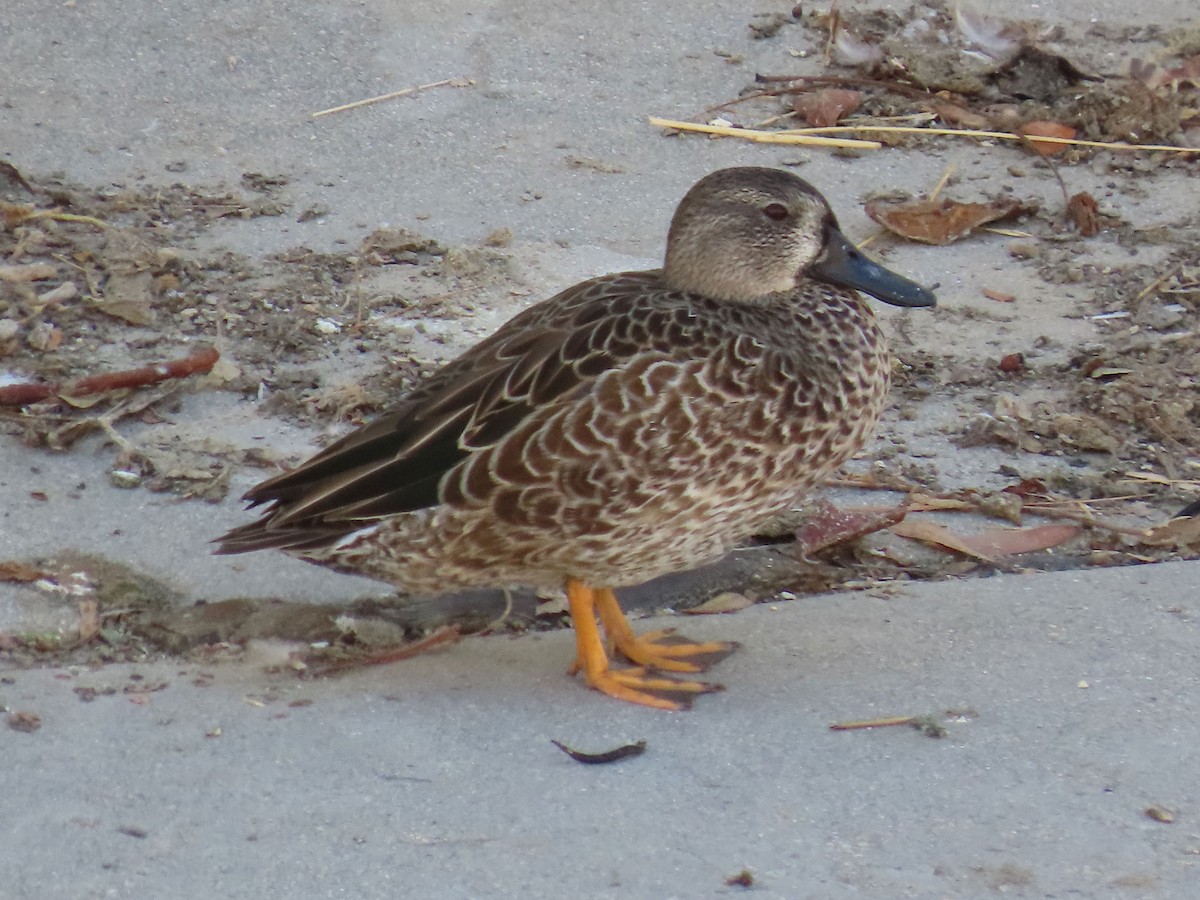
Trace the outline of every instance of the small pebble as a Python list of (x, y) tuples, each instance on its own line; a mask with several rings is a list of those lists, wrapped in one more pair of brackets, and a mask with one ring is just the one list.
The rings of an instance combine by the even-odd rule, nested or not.
[(134, 489), (140, 486), (142, 482), (142, 476), (135, 471), (115, 469), (110, 471), (109, 475), (110, 483), (115, 487), (122, 489)]

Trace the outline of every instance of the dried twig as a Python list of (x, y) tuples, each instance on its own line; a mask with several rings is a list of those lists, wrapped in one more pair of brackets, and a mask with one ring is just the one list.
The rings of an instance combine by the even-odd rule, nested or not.
[(304, 674), (310, 677), (324, 677), (376, 665), (383, 665), (415, 657), (437, 646), (454, 644), (461, 640), (462, 634), (457, 626), (443, 626), (436, 629), (424, 638), (399, 647), (361, 657), (333, 662), (323, 666), (309, 666)]
[(654, 117), (649, 117), (649, 122), (652, 126), (682, 131), (698, 132), (722, 136), (738, 137), (755, 142), (851, 149), (879, 149), (883, 146), (880, 142), (852, 139), (843, 139), (800, 135), (790, 131), (769, 131), (700, 124)]
[[(1022, 142), (1031, 140), (1026, 136), (1016, 132), (1008, 132), (961, 129), (868, 125), (838, 125), (833, 126), (793, 129), (767, 133), (802, 136), (841, 133), (881, 133), (929, 135), (1006, 140)], [(1182, 153), (1200, 153), (1200, 147), (1185, 147), (1170, 145), (1136, 145), (1123, 142), (1109, 142), (1047, 136), (1036, 136), (1036, 142), (1098, 148), (1114, 151), (1160, 151)]]
[[(649, 124), (659, 127), (736, 137), (759, 143), (844, 147), (860, 149), (878, 149), (883, 145), (872, 141), (851, 141), (842, 144), (834, 143), (832, 138), (817, 143), (814, 138), (837, 133), (896, 134), (959, 137), (1027, 142), (1031, 139), (1020, 133), (983, 130), (875, 125), (842, 125), (780, 130), (764, 130), (705, 125), (655, 117), (650, 117)], [(1036, 136), (1036, 142), (1096, 148), (1114, 151), (1160, 151), (1180, 153), (1200, 153), (1200, 147), (1184, 147), (1169, 145), (1136, 145), (1123, 142), (1108, 142), (1046, 136)]]
[(912, 724), (918, 717), (913, 715), (878, 718), (867, 720), (857, 720), (832, 723), (828, 728), (835, 731), (858, 730), (881, 727), (892, 727)]
[(33, 212), (23, 218), (22, 222), (40, 218), (48, 218), (56, 221), (85, 224), (89, 224), (102, 229), (110, 227), (108, 223), (93, 216), (83, 215), (63, 212), (57, 209), (48, 209)]
[(57, 395), (76, 397), (99, 393), (121, 388), (133, 388), (153, 385), (164, 381), (208, 372), (219, 359), (219, 352), (213, 347), (205, 345), (187, 357), (140, 368), (89, 376), (70, 383), (23, 383), (0, 386), (0, 405), (22, 405), (41, 401)]
[(474, 79), (458, 78), (453, 78), (408, 88), (322, 110), (311, 114), (311, 118), (315, 119), (324, 116), (402, 97), (416, 94), (422, 91), (443, 86), (466, 87), (475, 85)]

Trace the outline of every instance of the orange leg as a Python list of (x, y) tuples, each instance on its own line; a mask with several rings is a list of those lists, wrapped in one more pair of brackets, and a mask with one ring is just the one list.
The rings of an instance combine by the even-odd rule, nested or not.
[(720, 685), (653, 676), (644, 668), (611, 670), (596, 618), (598, 601), (607, 605), (603, 598), (605, 592), (595, 590), (578, 580), (571, 578), (566, 583), (569, 607), (577, 643), (577, 657), (571, 672), (582, 671), (588, 686), (619, 699), (660, 709), (679, 710), (689, 708), (693, 695), (723, 690)]
[(638, 637), (634, 632), (611, 589), (603, 588), (595, 590), (595, 606), (605, 632), (615, 649), (631, 662), (654, 669), (692, 673), (703, 672), (738, 649), (738, 643), (721, 641), (695, 642), (674, 634), (674, 629), (662, 629)]

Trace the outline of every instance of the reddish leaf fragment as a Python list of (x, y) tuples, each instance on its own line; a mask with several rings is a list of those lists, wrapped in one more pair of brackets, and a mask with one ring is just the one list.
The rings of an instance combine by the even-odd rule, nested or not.
[(1054, 142), (1038, 141), (1037, 137), (1049, 137), (1067, 139), (1074, 139), (1078, 133), (1073, 127), (1050, 121), (1031, 121), (1020, 127), (1020, 132), (1028, 138), (1040, 154), (1044, 156), (1052, 156), (1057, 155), (1064, 151), (1070, 145)]
[(153, 385), (168, 379), (181, 378), (208, 372), (219, 359), (219, 352), (214, 347), (201, 347), (190, 356), (140, 368), (89, 376), (68, 384), (44, 383), (19, 383), (0, 386), (0, 405), (22, 405), (47, 399), (58, 393), (73, 398), (121, 388), (133, 388)]
[(1012, 294), (991, 289), (986, 288), (981, 291), (983, 296), (994, 301), (1010, 303), (1015, 301), (1016, 297)]
[(864, 96), (860, 91), (835, 88), (828, 88), (812, 92), (803, 93), (794, 98), (793, 107), (812, 127), (826, 127), (835, 125), (843, 117), (857, 110), (862, 103)]
[(855, 511), (838, 509), (831, 504), (825, 504), (812, 516), (808, 518), (795, 532), (796, 550), (807, 556), (841, 543), (846, 543), (883, 529), (902, 521), (908, 512), (906, 506), (882, 510)]
[(1023, 528), (998, 528), (967, 535), (957, 534), (936, 523), (921, 519), (909, 519), (891, 528), (892, 532), (896, 534), (947, 548), (984, 561), (994, 561), (994, 558), (1048, 549), (1062, 544), (1080, 534), (1082, 529), (1073, 525), (1056, 524)]
[(41, 726), (41, 718), (39, 714), (29, 711), (11, 711), (7, 717), (7, 723), (10, 729), (20, 732), (29, 733), (37, 731)]
[(999, 368), (1001, 372), (1012, 374), (1024, 371), (1025, 367), (1024, 356), (1020, 353), (1012, 353), (1002, 357), (999, 363)]
[(1050, 524), (1023, 528), (1003, 528), (989, 529), (969, 537), (968, 544), (979, 550), (994, 556), (1007, 556), (1039, 551), (1053, 548), (1077, 537), (1082, 529), (1074, 525), (1060, 524)]
[(33, 566), (18, 561), (8, 561), (0, 563), (0, 582), (27, 583), (36, 581), (47, 576), (46, 572)]
[(1036, 201), (1023, 201), (1004, 197), (987, 203), (966, 203), (945, 199), (938, 201), (921, 200), (899, 203), (876, 200), (868, 201), (865, 208), (867, 215), (888, 230), (909, 240), (938, 245), (947, 245), (963, 238), (980, 226), (992, 222), (1036, 211)]
[(1089, 192), (1079, 192), (1070, 197), (1067, 207), (1067, 215), (1076, 226), (1083, 237), (1095, 237), (1099, 232), (1099, 216), (1097, 202)]
[(734, 875), (730, 876), (725, 879), (725, 884), (732, 887), (734, 886), (746, 888), (753, 887), (755, 882), (753, 874), (749, 869), (744, 869)]
[(994, 561), (991, 556), (977, 551), (968, 544), (965, 536), (956, 535), (947, 528), (927, 519), (910, 518), (891, 527), (891, 531), (898, 536), (905, 537), (951, 550), (989, 562)]
[(743, 594), (731, 591), (723, 591), (698, 606), (683, 611), (689, 615), (706, 615), (725, 614), (739, 611), (753, 605), (754, 601)]
[(1023, 480), (1017, 484), (1009, 486), (1003, 489), (1003, 493), (1010, 493), (1023, 498), (1047, 499), (1050, 491), (1042, 480), (1034, 478)]
[[(1200, 516), (1183, 514), (1146, 530), (1142, 542), (1147, 545), (1154, 546), (1173, 546), (1181, 549), (1195, 545), (1200, 545)], [(1188, 513), (1188, 508), (1181, 512)]]
[(934, 113), (945, 125), (954, 126), (975, 130), (990, 130), (994, 127), (991, 118), (955, 103), (947, 101), (941, 101), (931, 104), (927, 107), (929, 111)]

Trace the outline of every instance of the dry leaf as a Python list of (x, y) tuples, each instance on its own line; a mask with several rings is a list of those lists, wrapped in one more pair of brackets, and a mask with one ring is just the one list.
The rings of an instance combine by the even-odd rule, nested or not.
[(938, 546), (989, 562), (994, 561), (988, 554), (982, 554), (964, 542), (964, 538), (955, 534), (945, 527), (927, 519), (909, 518), (889, 528), (891, 532), (899, 536), (909, 538)]
[(947, 101), (939, 101), (928, 106), (929, 111), (933, 112), (945, 124), (949, 126), (959, 126), (963, 128), (975, 130), (991, 130), (993, 126), (992, 120), (987, 116), (973, 111), (958, 104)]
[(848, 542), (883, 529), (900, 521), (907, 515), (908, 507), (904, 506), (881, 510), (841, 510), (829, 504), (823, 506), (815, 513), (807, 518), (795, 531), (796, 551), (807, 556), (836, 545)]
[(1051, 495), (1049, 489), (1042, 480), (1034, 478), (1027, 478), (1014, 485), (1004, 488), (1002, 492), (1013, 494), (1021, 498), (1049, 499)]
[(31, 733), (37, 731), (41, 726), (41, 717), (37, 713), (30, 711), (9, 711), (7, 718), (7, 723), (10, 729), (20, 732), (27, 733)]
[(0, 201), (0, 221), (6, 229), (10, 230), (16, 227), (34, 215), (35, 209), (34, 204), (19, 204)]
[(0, 281), (11, 283), (25, 283), (53, 278), (57, 271), (53, 265), (42, 263), (24, 264), (0, 266)]
[(64, 335), (61, 330), (47, 322), (39, 322), (30, 329), (26, 338), (26, 342), (32, 349), (42, 352), (52, 352), (60, 346)]
[(1024, 355), (1018, 352), (1005, 355), (999, 362), (999, 366), (1000, 371), (1010, 374), (1019, 373), (1025, 369)]
[(1095, 237), (1099, 231), (1099, 218), (1097, 202), (1089, 192), (1079, 192), (1070, 197), (1067, 207), (1067, 214), (1079, 230), (1082, 237)]
[(0, 582), (27, 583), (37, 581), (48, 574), (42, 570), (19, 561), (0, 562)]
[(974, 510), (975, 504), (958, 498), (929, 495), (918, 491), (914, 491), (909, 494), (908, 501), (908, 508), (910, 512), (951, 510), (958, 511)]
[(793, 107), (812, 127), (826, 127), (836, 125), (841, 118), (857, 110), (863, 101), (864, 96), (860, 91), (832, 88), (812, 92), (802, 93), (793, 99)]
[(145, 304), (133, 301), (121, 300), (106, 301), (95, 306), (99, 311), (132, 325), (143, 327), (153, 324), (154, 318), (152, 309)]
[(154, 276), (149, 270), (132, 274), (111, 274), (104, 288), (104, 302), (97, 305), (97, 309), (109, 315), (136, 326), (147, 326), (152, 324), (154, 320), (152, 305), (154, 298)]
[(1022, 126), (1019, 131), (1028, 138), (1038, 152), (1044, 156), (1054, 156), (1066, 150), (1069, 145), (1059, 143), (1038, 141), (1037, 137), (1048, 137), (1068, 139), (1074, 139), (1078, 133), (1073, 127), (1050, 121), (1031, 121)]
[(1146, 530), (1142, 543), (1153, 546), (1175, 546), (1181, 548), (1200, 543), (1200, 516), (1181, 516)]
[(868, 216), (890, 231), (910, 240), (937, 245), (947, 245), (963, 238), (981, 225), (1036, 211), (1037, 202), (1012, 199), (999, 199), (986, 203), (964, 203), (947, 199), (937, 201), (920, 200), (901, 203), (873, 200), (866, 202), (865, 209)]
[(80, 598), (79, 603), (80, 622), (79, 627), (79, 641), (80, 645), (88, 643), (100, 633), (99, 601), (93, 593)]
[(1055, 524), (1022, 528), (1006, 528), (988, 529), (975, 534), (956, 534), (943, 526), (928, 520), (911, 518), (891, 528), (895, 534), (940, 546), (986, 561), (993, 561), (999, 557), (1049, 549), (1074, 538), (1081, 533), (1081, 529), (1075, 525)]
[(754, 601), (742, 594), (730, 591), (725, 591), (718, 594), (702, 604), (683, 611), (688, 615), (700, 615), (723, 614), (739, 611), (753, 605)]
[(1024, 528), (1005, 528), (989, 529), (977, 534), (966, 536), (966, 543), (977, 550), (993, 556), (1000, 557), (1039, 551), (1054, 548), (1076, 537), (1083, 531), (1079, 526), (1064, 524), (1049, 524)]
[(37, 302), (43, 306), (47, 306), (65, 302), (74, 298), (79, 294), (78, 289), (73, 282), (65, 282), (56, 287), (38, 296)]

